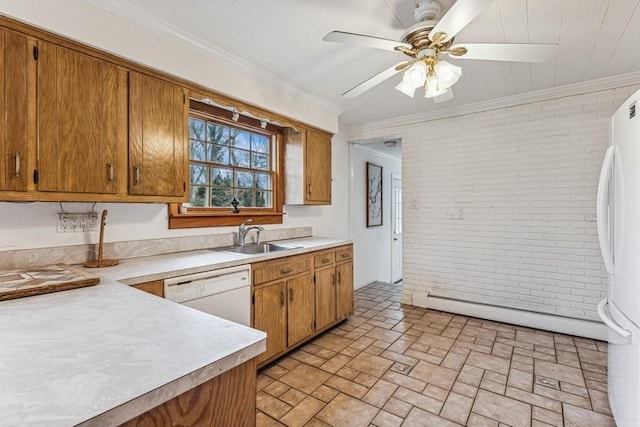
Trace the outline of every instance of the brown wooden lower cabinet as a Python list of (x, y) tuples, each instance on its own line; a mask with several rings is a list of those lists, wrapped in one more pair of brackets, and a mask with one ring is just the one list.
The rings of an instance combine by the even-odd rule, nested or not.
[(147, 282), (134, 285), (132, 287), (157, 296), (164, 298), (164, 280), (157, 280), (155, 281)]
[(254, 358), (154, 408), (123, 424), (126, 427), (195, 426), (216, 426), (253, 427), (256, 422), (256, 362)]
[(352, 314), (354, 309), (353, 304), (354, 285), (353, 284), (353, 262), (349, 261), (341, 264), (336, 265), (335, 269), (336, 271), (336, 319), (342, 319)]
[(257, 356), (256, 360), (258, 364), (284, 351), (287, 347), (286, 293), (286, 284), (283, 280), (254, 290), (254, 323), (253, 327), (267, 333), (268, 337), (267, 342), (267, 347), (265, 352)]
[(287, 305), (287, 341), (289, 346), (292, 346), (313, 334), (314, 330), (314, 288), (312, 284), (312, 273), (308, 273), (287, 281), (288, 302)]
[(257, 366), (261, 367), (343, 320), (353, 313), (353, 277), (352, 244), (340, 247), (252, 264), (253, 276), (253, 327), (267, 333), (267, 351), (257, 357)]

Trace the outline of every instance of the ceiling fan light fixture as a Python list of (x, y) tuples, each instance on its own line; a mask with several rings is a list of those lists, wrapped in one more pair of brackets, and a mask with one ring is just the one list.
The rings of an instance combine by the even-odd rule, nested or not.
[(436, 75), (431, 75), (426, 78), (425, 87), (425, 98), (432, 98), (437, 97), (446, 93), (448, 89), (442, 85)]
[(423, 85), (427, 74), (427, 68), (426, 64), (422, 61), (418, 61), (406, 70), (403, 76), (403, 81), (415, 88), (417, 88)]
[(412, 98), (413, 98), (415, 93), (416, 87), (413, 86), (409, 84), (403, 79), (395, 86), (395, 89), (399, 91)]
[(461, 67), (452, 64), (446, 61), (441, 60), (437, 62), (434, 67), (434, 71), (441, 86), (448, 88), (457, 82), (460, 77), (462, 73)]

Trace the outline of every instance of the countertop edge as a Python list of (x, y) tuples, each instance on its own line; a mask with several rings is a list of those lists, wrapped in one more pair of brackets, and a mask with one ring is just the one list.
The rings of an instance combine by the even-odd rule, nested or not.
[(266, 334), (265, 338), (227, 356), (168, 383), (98, 415), (80, 423), (76, 426), (87, 427), (110, 425), (120, 425), (214, 378), (252, 359), (266, 350)]
[[(256, 255), (247, 255), (237, 254), (238, 258), (233, 260), (204, 264), (188, 268), (176, 269), (168, 268), (165, 270), (157, 273), (138, 276), (127, 276), (113, 280), (126, 285), (135, 285), (157, 280), (162, 280), (187, 274), (199, 273), (219, 269), (247, 264), (252, 264), (257, 262), (303, 254), (337, 247), (352, 244), (354, 240), (344, 240), (336, 239), (335, 241), (308, 247), (302, 247), (282, 252), (283, 251)], [(191, 252), (196, 253), (196, 252), (207, 251), (216, 252), (216, 248), (207, 249), (166, 254), (163, 256), (183, 256)], [(303, 240), (301, 239), (289, 239), (285, 240), (277, 241), (279, 243), (295, 245), (297, 241)], [(123, 260), (121, 264), (126, 265), (127, 260)], [(100, 283), (109, 283), (107, 280)], [(136, 259), (146, 258), (148, 257), (142, 257)]]

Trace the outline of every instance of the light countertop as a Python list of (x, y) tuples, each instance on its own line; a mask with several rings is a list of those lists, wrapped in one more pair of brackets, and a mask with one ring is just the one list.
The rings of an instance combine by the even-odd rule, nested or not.
[(276, 241), (276, 243), (298, 248), (291, 250), (267, 253), (256, 255), (248, 255), (212, 249), (208, 249), (151, 256), (121, 260), (116, 266), (99, 269), (86, 269), (87, 273), (100, 275), (101, 283), (107, 283), (116, 281), (130, 285), (207, 271), (293, 255), (334, 247), (344, 244), (352, 243), (352, 240), (341, 240), (319, 237), (307, 237), (303, 238)]
[(203, 250), (122, 260), (118, 266), (86, 270), (101, 277), (101, 284), (80, 289), (0, 302), (0, 426), (26, 426), (115, 425), (132, 418), (262, 353), (266, 347), (266, 333), (212, 316), (132, 288), (122, 283), (132, 284), (232, 266), (338, 246), (351, 242), (320, 238), (304, 238), (279, 242), (300, 247), (294, 250), (257, 255), (244, 255), (219, 251)]

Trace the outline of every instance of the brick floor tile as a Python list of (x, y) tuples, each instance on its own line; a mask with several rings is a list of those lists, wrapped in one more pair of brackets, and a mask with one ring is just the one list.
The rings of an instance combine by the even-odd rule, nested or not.
[(299, 427), (303, 426), (316, 415), (316, 413), (322, 409), (325, 405), (325, 403), (310, 396), (308, 396), (279, 420), (288, 427)]
[(275, 381), (262, 389), (264, 391), (271, 395), (275, 397), (278, 397), (291, 388), (287, 385), (278, 381)]
[(374, 355), (365, 353), (360, 353), (345, 366), (377, 377), (380, 377), (392, 366), (394, 362), (388, 359)]
[(615, 427), (616, 425), (612, 417), (568, 404), (563, 404), (564, 423), (565, 427)]
[(312, 394), (312, 396), (325, 402), (328, 402), (335, 397), (338, 393), (338, 391), (332, 388), (328, 387), (324, 385), (320, 385)]
[(402, 425), (404, 419), (398, 416), (386, 411), (382, 410), (376, 416), (372, 422), (373, 425), (380, 427), (397, 427)]
[(422, 427), (426, 426), (433, 427), (460, 427), (460, 425), (438, 416), (425, 411), (418, 408), (414, 407), (410, 412), (405, 421), (402, 425), (404, 427)]
[(427, 411), (437, 414), (439, 413), (443, 405), (443, 402), (416, 392), (410, 390), (403, 387), (399, 387), (395, 392), (393, 396), (398, 399)]
[(473, 406), (474, 412), (499, 421), (514, 427), (531, 427), (531, 405), (523, 402), (483, 390), (479, 390)]
[(392, 383), (382, 379), (379, 379), (369, 390), (362, 399), (365, 402), (380, 408), (384, 406), (392, 395), (398, 389), (398, 385)]
[(368, 388), (352, 381), (346, 379), (339, 376), (334, 376), (325, 382), (327, 386), (346, 394), (359, 399), (363, 397), (367, 392)]
[(308, 396), (304, 393), (294, 388), (291, 388), (286, 392), (282, 394), (279, 398), (281, 400), (292, 406), (294, 406), (298, 404)]
[(261, 427), (284, 426), (328, 427), (389, 426), (549, 427), (614, 427), (607, 392), (607, 343), (399, 304), (401, 286), (377, 282), (355, 291), (354, 316), (262, 370), (257, 376), (256, 425)]
[(465, 425), (474, 401), (472, 398), (452, 392), (449, 395), (443, 406), (440, 416), (463, 425)]
[(455, 370), (443, 367), (424, 361), (420, 361), (412, 370), (408, 375), (411, 377), (418, 379), (426, 383), (433, 384), (442, 388), (449, 389), (452, 387), (458, 374), (459, 373)]
[(471, 427), (498, 427), (499, 425), (498, 421), (494, 420), (472, 412), (469, 417), (466, 426)]
[(278, 419), (286, 414), (290, 410), (292, 409), (292, 406), (262, 391), (257, 393), (256, 402), (256, 408), (261, 411), (270, 416), (276, 419)]
[(316, 415), (317, 418), (334, 427), (364, 427), (369, 425), (377, 413), (378, 408), (343, 394), (339, 394)]

